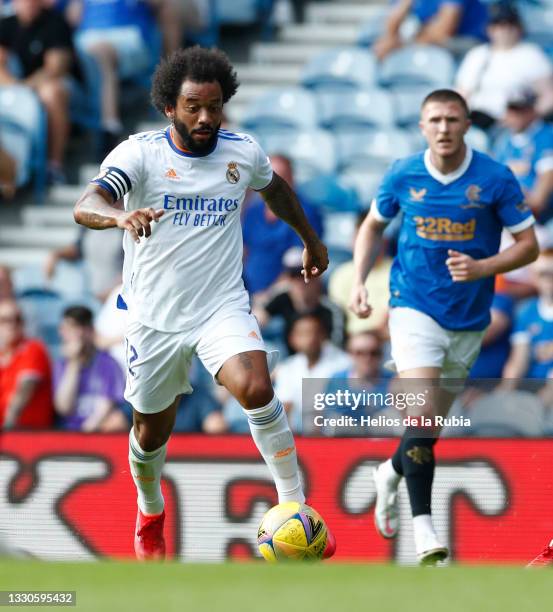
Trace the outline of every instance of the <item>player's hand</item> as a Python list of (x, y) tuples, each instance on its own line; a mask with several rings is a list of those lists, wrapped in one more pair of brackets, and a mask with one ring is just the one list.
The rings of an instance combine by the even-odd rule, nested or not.
[(470, 256), (451, 249), (449, 249), (448, 252), (449, 258), (445, 261), (452, 279), (455, 282), (465, 282), (477, 280), (486, 276), (481, 260), (475, 260)]
[(368, 292), (366, 288), (363, 284), (353, 285), (350, 296), (349, 309), (360, 318), (368, 318), (372, 312), (372, 308), (368, 302)]
[(319, 276), (328, 268), (329, 262), (327, 248), (321, 241), (317, 241), (304, 248), (302, 259), (303, 259), (303, 266), (302, 272), (306, 285), (311, 278)]
[(151, 221), (157, 222), (164, 213), (163, 209), (144, 208), (127, 212), (120, 215), (117, 219), (117, 227), (124, 230), (128, 231), (135, 242), (140, 244), (140, 237), (148, 238), (151, 234)]

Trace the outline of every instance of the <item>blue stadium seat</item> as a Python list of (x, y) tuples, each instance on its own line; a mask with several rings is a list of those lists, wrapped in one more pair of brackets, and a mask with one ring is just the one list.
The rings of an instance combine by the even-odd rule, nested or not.
[(357, 193), (354, 187), (341, 180), (340, 177), (334, 174), (320, 174), (303, 183), (298, 187), (298, 191), (312, 204), (330, 211), (360, 211), (361, 205)]
[(370, 168), (365, 168), (361, 169), (353, 167), (341, 173), (340, 176), (342, 184), (350, 187), (355, 190), (362, 208), (369, 208), (371, 203), (377, 192), (383, 176), (383, 170), (375, 171)]
[(490, 153), (490, 139), (488, 135), (481, 129), (477, 127), (472, 126), (467, 133), (465, 137), (465, 142), (472, 148), (478, 151), (485, 153)]
[(308, 62), (304, 68), (301, 81), (304, 86), (317, 91), (326, 90), (349, 91), (361, 88), (372, 87), (376, 84), (377, 66), (375, 56), (369, 51), (355, 47), (343, 47), (321, 53)]
[(370, 168), (377, 170), (385, 169), (393, 160), (410, 155), (414, 150), (413, 142), (406, 131), (398, 129), (370, 129), (351, 131), (344, 130), (336, 133), (335, 138), (339, 157), (338, 162), (341, 173), (351, 170), (366, 170)]
[(31, 89), (22, 85), (0, 86), (0, 130), (8, 152), (13, 148), (13, 155), (21, 157), (17, 160), (19, 170), (18, 185), (24, 184), (32, 177), (34, 181), (35, 198), (40, 202), (44, 200), (46, 180), (47, 126), (45, 112), (37, 97)]
[(375, 13), (371, 18), (361, 25), (360, 32), (357, 40), (357, 44), (362, 47), (370, 47), (383, 33), (383, 25), (390, 10), (388, 6), (379, 7), (378, 12), (375, 5)]
[(400, 126), (410, 128), (414, 126), (418, 126), (420, 115), (421, 104), (424, 99), (434, 88), (427, 85), (405, 89), (393, 90), (394, 108), (396, 115), (396, 123)]
[(292, 131), (309, 129), (317, 127), (317, 111), (314, 97), (311, 93), (301, 88), (290, 88), (272, 90), (256, 98), (246, 111), (242, 123), (246, 131), (253, 131), (259, 135), (277, 130), (286, 131)]
[(345, 98), (344, 92), (331, 92), (325, 91), (318, 93), (316, 97), (319, 114), (319, 122), (321, 126), (331, 129), (385, 126), (392, 126), (395, 121), (394, 105), (392, 96), (388, 91), (381, 89), (361, 89), (350, 94)]
[(553, 45), (553, 2), (547, 2), (547, 0), (540, 0), (539, 2), (531, 3), (527, 2), (521, 3), (518, 7), (525, 29), (525, 38), (530, 41), (535, 43), (549, 51)]
[(246, 25), (255, 23), (267, 17), (272, 7), (273, 0), (234, 0), (230, 2), (227, 0), (215, 0), (214, 6), (218, 19), (221, 24), (239, 24)]
[(383, 86), (393, 88), (407, 88), (415, 86), (427, 85), (435, 88), (450, 86), (453, 82), (455, 71), (455, 63), (451, 53), (440, 47), (425, 45), (410, 45), (393, 52), (384, 59), (380, 68), (379, 79)]
[(336, 167), (336, 158), (333, 138), (327, 131), (319, 129), (290, 133), (281, 131), (258, 133), (259, 142), (268, 155), (281, 154), (292, 160), (297, 183), (309, 180), (318, 174), (333, 173)]
[(40, 289), (28, 289), (17, 296), (19, 306), (21, 307), (24, 317), (26, 326), (26, 330), (29, 336), (37, 337), (44, 341), (55, 355), (58, 350), (60, 341), (58, 332), (58, 328), (65, 305), (63, 298), (57, 292), (46, 289)]

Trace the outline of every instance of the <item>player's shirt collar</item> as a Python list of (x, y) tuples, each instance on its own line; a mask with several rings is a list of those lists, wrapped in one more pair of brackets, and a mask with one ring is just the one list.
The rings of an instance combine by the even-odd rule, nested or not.
[(195, 153), (190, 151), (186, 149), (180, 148), (175, 142), (173, 138), (171, 127), (170, 126), (166, 128), (165, 134), (166, 138), (171, 148), (178, 154), (185, 157), (192, 157), (196, 158), (200, 157), (204, 157), (212, 153), (215, 149), (217, 145), (217, 139), (215, 139), (213, 147), (209, 150), (204, 153)]
[(468, 169), (472, 160), (473, 154), (472, 150), (467, 144), (465, 158), (461, 165), (453, 172), (446, 174), (444, 174), (437, 169), (432, 163), (430, 153), (430, 149), (427, 149), (424, 154), (424, 163), (427, 171), (433, 178), (444, 185), (447, 185), (460, 178)]

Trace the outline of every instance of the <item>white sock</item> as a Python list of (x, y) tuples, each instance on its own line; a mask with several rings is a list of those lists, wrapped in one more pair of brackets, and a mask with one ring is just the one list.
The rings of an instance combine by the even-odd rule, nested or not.
[(417, 552), (422, 552), (428, 549), (429, 546), (433, 546), (437, 538), (435, 530), (432, 523), (431, 514), (426, 514), (424, 515), (420, 515), (413, 517), (413, 521), (415, 545)]
[(137, 503), (139, 508), (143, 514), (150, 515), (162, 514), (164, 507), (164, 500), (161, 491), (161, 473), (165, 460), (167, 447), (167, 443), (154, 451), (144, 451), (140, 446), (135, 436), (133, 427), (130, 432), (129, 437), (129, 462), (131, 474), (137, 489), (138, 495)]
[(396, 472), (393, 466), (391, 458), (380, 465), (379, 468), (382, 474), (389, 483), (395, 486), (399, 485), (402, 476)]
[(282, 404), (275, 395), (268, 405), (255, 409), (244, 410), (248, 418), (251, 434), (273, 477), (278, 494), (279, 503), (291, 501), (304, 502), (305, 498), (300, 480), (294, 439)]

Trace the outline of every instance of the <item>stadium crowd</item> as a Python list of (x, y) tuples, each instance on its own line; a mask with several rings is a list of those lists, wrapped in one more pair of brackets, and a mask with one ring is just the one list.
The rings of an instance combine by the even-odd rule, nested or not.
[[(553, 378), (553, 126), (553, 65), (547, 52), (535, 42), (524, 40), (524, 25), (514, 3), (484, 4), (478, 0), (451, 2), (404, 0), (398, 2), (372, 43), (375, 56), (382, 60), (404, 45), (403, 25), (414, 13), (419, 21), (410, 41), (447, 47), (459, 59), (455, 87), (466, 96), (473, 110), (473, 123), (486, 133), (490, 154), (513, 170), (536, 217), (542, 253), (535, 265), (497, 278), (491, 325), (486, 332), (481, 355), (470, 373), (473, 379), (505, 379), (496, 386), (508, 393), (516, 384), (511, 379), (541, 380), (540, 398), (548, 414), (542, 433), (553, 432), (553, 393), (547, 381)], [(64, 298), (32, 287), (17, 291), (9, 268), (0, 267), (0, 427), (5, 428), (55, 428), (84, 431), (128, 431), (131, 409), (123, 398), (124, 378), (133, 365), (124, 340), (125, 314), (116, 308), (121, 279), (121, 232), (82, 229), (77, 243), (52, 251), (44, 267), (44, 278), (51, 279), (61, 262), (82, 262), (87, 296)], [(51, 185), (65, 182), (65, 152), (71, 124), (80, 113), (71, 110), (85, 91), (92, 64), (101, 84), (97, 105), (98, 159), (124, 137), (120, 103), (122, 79), (134, 79), (144, 85), (158, 57), (188, 42), (202, 42), (212, 23), (208, 1), (146, 0), (136, 2), (85, 0), (14, 0), (3, 4), (4, 16), (0, 21), (0, 88), (18, 83), (35, 91), (46, 111), (48, 130), (48, 178)], [(350, 248), (341, 249), (324, 278), (303, 283), (300, 243), (295, 234), (252, 193), (243, 208), (244, 280), (267, 345), (280, 353), (280, 362), (272, 376), (295, 431), (301, 431), (302, 377), (327, 381), (323, 390), (352, 385), (384, 389), (391, 377), (387, 323), (388, 280), (398, 228), (392, 225), (367, 284), (374, 314), (367, 320), (358, 319), (346, 309), (353, 274)], [(194, 393), (181, 398), (175, 431), (215, 433), (248, 431), (247, 420), (239, 406), (218, 387), (197, 360), (190, 375)], [(334, 238), (326, 208), (294, 176), (294, 160), (275, 147), (270, 159), (275, 170), (296, 188), (310, 222), (323, 239)], [(12, 197), (17, 183), (16, 157), (7, 145), (0, 152), (1, 197)], [(304, 19), (304, 2), (293, 3), (297, 20)], [(357, 228), (366, 214), (366, 206), (357, 205)], [(474, 394), (462, 409), (474, 409)], [(356, 237), (352, 230), (345, 242)]]

